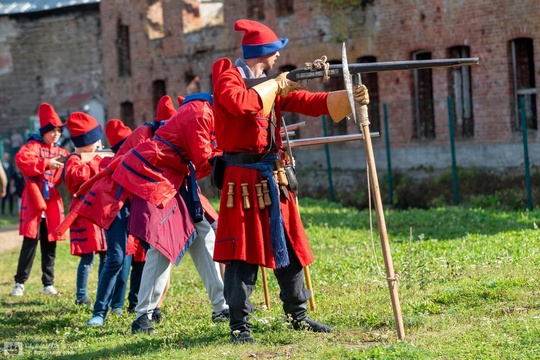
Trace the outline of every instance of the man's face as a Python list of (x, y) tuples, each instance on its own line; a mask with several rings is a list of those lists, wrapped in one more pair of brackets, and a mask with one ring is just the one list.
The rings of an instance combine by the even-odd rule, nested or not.
[(278, 51), (274, 53), (266, 56), (263, 62), (264, 64), (264, 70), (267, 71), (271, 69), (280, 55), (279, 51)]

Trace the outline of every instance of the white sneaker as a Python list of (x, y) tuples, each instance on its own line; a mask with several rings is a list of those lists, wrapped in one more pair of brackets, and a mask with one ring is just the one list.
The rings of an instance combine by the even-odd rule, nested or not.
[(42, 293), (46, 295), (57, 295), (58, 293), (58, 292), (54, 287), (53, 285), (48, 285), (50, 286), (45, 286)]
[(16, 282), (12, 291), (11, 296), (23, 296), (24, 290), (24, 284), (17, 283)]

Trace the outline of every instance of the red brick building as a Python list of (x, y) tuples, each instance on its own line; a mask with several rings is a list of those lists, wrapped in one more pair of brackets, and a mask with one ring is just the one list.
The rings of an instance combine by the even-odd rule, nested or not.
[[(134, 126), (153, 119), (157, 100), (166, 93), (174, 97), (194, 91), (211, 91), (210, 70), (213, 62), (224, 55), (232, 59), (239, 57), (241, 33), (233, 32), (233, 23), (240, 18), (250, 18), (267, 24), (281, 37), (287, 37), (291, 40), (281, 54), (276, 71), (296, 68), (325, 54), (332, 63), (340, 62), (342, 42), (346, 42), (349, 62), (360, 62), (459, 57), (480, 57), (480, 64), (472, 67), (410, 71), (398, 71), (364, 75), (363, 80), (369, 87), (372, 100), (370, 107), (371, 128), (384, 135), (374, 141), (378, 169), (384, 172), (390, 158), (394, 169), (425, 172), (449, 168), (451, 164), (448, 98), (454, 120), (457, 165), (465, 167), (509, 168), (523, 166), (523, 149), (520, 113), (525, 114), (531, 166), (537, 167), (540, 162), (540, 136), (538, 132), (538, 114), (539, 102), (536, 90), (540, 75), (540, 52), (538, 44), (540, 33), (540, 1), (509, 2), (501, 0), (483, 1), (418, 1), (356, 0), (352, 8), (339, 8), (330, 0), (265, 0), (236, 1), (109, 0), (99, 3), (102, 80), (102, 96), (108, 103), (107, 118), (120, 118)], [(338, 187), (356, 183), (365, 163), (362, 144), (331, 145), (331, 164)], [(324, 149), (320, 146), (295, 150), (298, 167), (312, 182), (325, 183), (326, 162)], [(305, 120), (309, 125), (299, 130), (301, 138), (358, 132), (356, 125), (351, 121), (328, 125), (324, 131), (321, 119), (307, 119), (298, 116), (287, 121)], [(334, 79), (326, 84), (319, 80), (312, 80), (306, 85), (314, 91), (342, 88), (341, 81)], [(392, 151), (386, 152), (386, 135)], [(384, 128), (385, 118), (389, 129), (387, 135)], [(19, 86), (32, 86), (30, 82)]]

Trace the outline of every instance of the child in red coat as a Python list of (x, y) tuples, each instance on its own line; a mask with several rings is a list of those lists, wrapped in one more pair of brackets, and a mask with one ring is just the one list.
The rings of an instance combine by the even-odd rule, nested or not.
[[(90, 115), (80, 112), (74, 112), (67, 118), (67, 127), (71, 134), (71, 140), (75, 147), (75, 152), (66, 159), (64, 170), (64, 179), (69, 193), (73, 196), (84, 182), (99, 172), (102, 157), (98, 155), (86, 157), (89, 153), (93, 153), (101, 147), (101, 140), (103, 133), (100, 124)], [(70, 240), (71, 254), (80, 257), (77, 273), (75, 304), (91, 306), (91, 302), (87, 294), (87, 286), (90, 269), (94, 261), (94, 256), (97, 252), (100, 257), (100, 264), (98, 272), (102, 267), (107, 246), (104, 230), (83, 217), (78, 217), (70, 227)], [(69, 209), (74, 208), (78, 202), (85, 200), (79, 198), (73, 198)], [(83, 160), (82, 154), (87, 154)]]

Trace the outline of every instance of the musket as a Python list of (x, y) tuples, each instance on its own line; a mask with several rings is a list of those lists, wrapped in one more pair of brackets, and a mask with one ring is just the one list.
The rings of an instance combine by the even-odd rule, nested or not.
[[(290, 140), (289, 143), (290, 147), (293, 148), (326, 144), (346, 142), (353, 141), (362, 140), (364, 139), (363, 134), (353, 134), (333, 136), (329, 136), (310, 138)], [(371, 138), (375, 138), (380, 137), (380, 132), (371, 132), (370, 135)], [(284, 143), (283, 146), (287, 148), (287, 144)]]
[[(420, 60), (398, 61), (363, 63), (352, 63), (347, 66), (350, 74), (356, 74), (380, 72), (386, 71), (407, 70), (417, 70), (435, 68), (441, 68), (476, 65), (480, 62), (477, 56), (472, 58), (456, 58), (442, 59)], [(292, 70), (287, 75), (287, 79), (297, 82), (304, 80), (327, 77), (343, 77), (344, 73), (342, 64), (331, 64), (327, 70), (322, 70), (318, 67), (314, 65), (307, 66)], [(249, 88), (276, 77), (280, 74), (254, 79), (244, 79), (246, 86)]]

